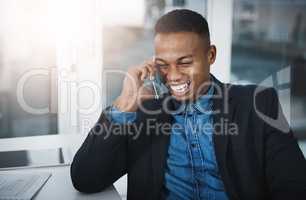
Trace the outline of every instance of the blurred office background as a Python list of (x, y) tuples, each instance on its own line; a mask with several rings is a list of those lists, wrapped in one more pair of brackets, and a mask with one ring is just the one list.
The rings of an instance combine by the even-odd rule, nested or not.
[[(278, 91), (279, 97), (287, 119), (300, 143), (301, 148), (306, 156), (306, 11), (306, 0), (135, 0), (131, 1), (107, 0), (74, 1), (70, 0), (0, 0), (0, 140), (7, 139), (41, 136), (84, 133), (88, 130), (83, 127), (87, 118), (91, 125), (103, 107), (110, 104), (121, 91), (123, 76), (128, 67), (138, 64), (153, 56), (153, 28), (156, 21), (163, 14), (173, 9), (186, 8), (197, 11), (208, 19), (212, 36), (212, 42), (218, 45), (217, 63), (212, 67), (214, 74), (223, 81), (242, 84), (261, 84), (275, 87)], [(10, 154), (0, 154), (0, 166), (22, 166), (35, 161), (36, 164), (65, 163), (63, 159), (63, 150), (58, 148), (44, 150), (43, 154), (38, 150), (31, 153), (10, 145)], [(81, 85), (85, 79), (95, 83), (101, 91), (101, 106), (97, 108), (95, 114), (80, 114), (77, 107), (69, 105), (91, 104), (95, 97), (83, 87), (74, 95), (61, 93), (65, 85), (61, 84), (59, 76), (62, 72), (62, 68), (72, 83)], [(22, 81), (24, 103), (19, 101), (17, 89)], [(68, 104), (69, 109), (62, 113), (60, 104)], [(22, 103), (41, 113), (28, 112)], [(125, 196), (124, 184), (118, 184), (123, 197)], [(42, 159), (46, 154), (50, 155), (50, 160)]]

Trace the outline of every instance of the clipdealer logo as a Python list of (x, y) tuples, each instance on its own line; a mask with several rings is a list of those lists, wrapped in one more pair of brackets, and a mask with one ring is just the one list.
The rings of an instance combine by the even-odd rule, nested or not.
[[(290, 130), (289, 124), (288, 124), (284, 114), (281, 107), (280, 102), (274, 102), (278, 104), (279, 105), (271, 105), (277, 107), (277, 114), (276, 118), (273, 118), (267, 115), (260, 111), (256, 105), (256, 97), (262, 92), (266, 89), (267, 85), (269, 87), (273, 86), (276, 90), (277, 94), (282, 94), (286, 99), (287, 97), (288, 108), (287, 112), (291, 113), (290, 112), (290, 78), (291, 80), (290, 71), (290, 66), (286, 67), (281, 70), (274, 73), (262, 81), (259, 85), (255, 90), (253, 97), (253, 103), (254, 109), (257, 115), (266, 123), (272, 127), (277, 129), (287, 134)], [(266, 87), (260, 87), (262, 86), (266, 86)]]

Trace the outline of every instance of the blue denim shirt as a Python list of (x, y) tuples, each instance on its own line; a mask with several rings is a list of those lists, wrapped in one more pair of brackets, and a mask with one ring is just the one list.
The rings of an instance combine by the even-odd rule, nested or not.
[[(224, 186), (219, 173), (215, 155), (212, 137), (213, 131), (213, 124), (211, 112), (212, 103), (210, 98), (213, 93), (213, 87), (211, 87), (206, 95), (201, 96), (197, 101), (192, 104), (183, 105), (183, 112), (177, 113), (173, 115), (174, 119), (171, 132), (170, 143), (168, 149), (167, 165), (165, 171), (165, 180), (164, 184), (166, 191), (167, 200), (182, 199), (196, 199), (219, 200), (228, 200), (227, 196), (224, 190)], [(136, 113), (130, 112), (121, 112), (112, 106), (109, 118), (118, 123), (128, 123), (133, 122), (136, 118)]]
[(187, 104), (188, 105), (181, 105), (179, 110), (183, 110), (183, 112), (174, 115), (174, 122), (172, 126), (172, 129), (168, 151), (167, 165), (165, 175), (165, 183), (166, 195), (168, 200), (181, 199), (187, 199), (224, 200), (228, 199), (224, 190), (224, 186), (219, 173), (215, 155), (212, 137), (213, 131), (212, 105), (211, 96), (213, 93), (213, 87), (210, 87), (206, 95), (201, 96), (196, 102)]

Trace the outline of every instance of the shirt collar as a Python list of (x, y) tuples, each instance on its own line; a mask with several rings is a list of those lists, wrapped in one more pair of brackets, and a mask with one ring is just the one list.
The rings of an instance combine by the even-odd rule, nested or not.
[(202, 113), (206, 113), (206, 112), (211, 110), (212, 101), (211, 103), (211, 101), (213, 93), (214, 87), (210, 86), (207, 92), (199, 97), (195, 102), (190, 104), (194, 109), (196, 111)]

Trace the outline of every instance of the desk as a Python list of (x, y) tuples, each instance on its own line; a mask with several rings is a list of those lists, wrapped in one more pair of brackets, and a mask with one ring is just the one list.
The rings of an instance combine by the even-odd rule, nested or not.
[(70, 166), (66, 165), (67, 166), (42, 167), (34, 168), (19, 169), (0, 171), (8, 173), (21, 172), (47, 172), (52, 173), (52, 175), (34, 198), (34, 200), (52, 200), (56, 199), (75, 200), (104, 200), (102, 199), (109, 200), (121, 200), (120, 196), (114, 187), (112, 186), (105, 190), (101, 192), (92, 194), (85, 194), (81, 193), (74, 189), (71, 181), (70, 174)]

